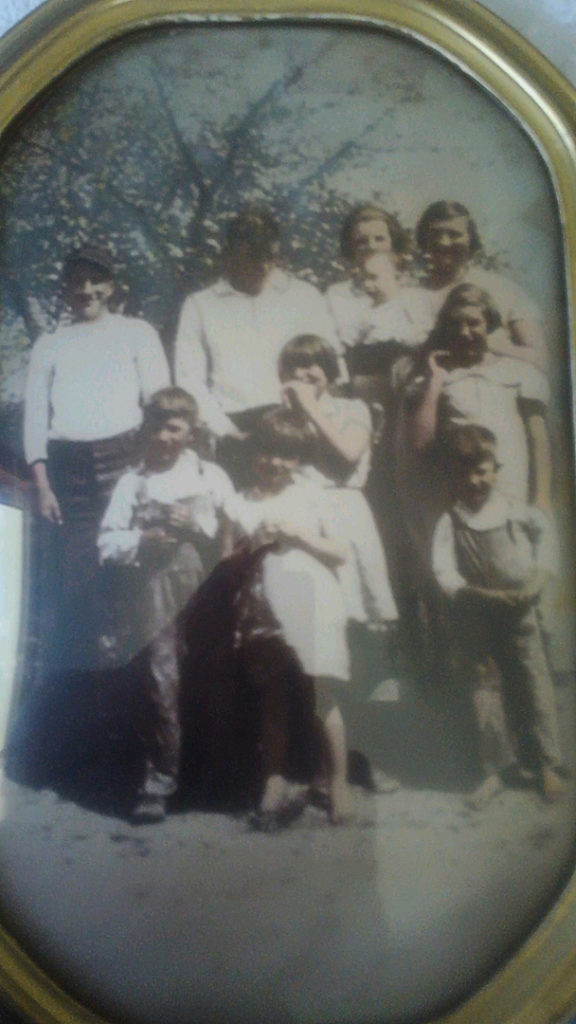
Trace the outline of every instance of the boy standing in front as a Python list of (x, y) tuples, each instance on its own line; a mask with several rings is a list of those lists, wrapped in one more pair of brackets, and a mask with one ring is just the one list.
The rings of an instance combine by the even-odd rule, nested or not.
[(165, 817), (167, 798), (176, 790), (180, 766), (181, 728), (179, 707), (180, 689), (180, 667), (177, 616), (220, 557), (224, 514), (231, 515), (235, 492), (223, 469), (202, 459), (190, 448), (199, 416), (194, 398), (179, 387), (160, 389), (145, 407), (141, 437), (143, 456), (141, 463), (121, 476), (115, 488), (101, 526), (98, 543), (102, 562), (132, 567), (138, 589), (134, 607), (125, 610), (132, 626), (129, 649), (124, 652), (124, 662), (147, 646), (146, 665), (138, 679), (139, 694), (138, 729), (146, 757), (146, 769), (132, 817), (136, 823), (159, 821)]
[[(457, 502), (440, 519), (434, 532), (432, 557), (434, 573), (441, 588), (450, 600), (453, 623), (471, 684), (473, 705), (478, 727), (483, 780), (469, 802), (480, 808), (502, 787), (498, 772), (509, 753), (507, 731), (516, 738), (521, 766), (534, 771), (542, 797), (549, 802), (559, 798), (563, 791), (560, 745), (554, 688), (543, 644), (538, 609), (542, 588), (555, 569), (554, 543), (548, 518), (538, 509), (509, 499), (496, 490), (498, 471), (495, 436), (487, 428), (470, 424), (453, 428), (447, 439)], [(499, 672), (503, 698), (504, 714), (493, 685), (489, 686), (494, 662)]]

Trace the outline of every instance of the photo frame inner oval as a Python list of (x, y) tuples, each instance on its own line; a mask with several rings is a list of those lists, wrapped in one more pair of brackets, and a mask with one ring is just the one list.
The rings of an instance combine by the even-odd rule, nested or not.
[(0, 81), (1, 320), (0, 455), (2, 614), (0, 856), (0, 983), (9, 1007), (33, 1022), (179, 1023), (185, 1019), (353, 1024), (415, 1022), (558, 1024), (576, 1005), (574, 584), (573, 309), (576, 272), (574, 92), (538, 51), (472, 0), (267, 0), (265, 4), (185, 0), (51, 0), (3, 39)]

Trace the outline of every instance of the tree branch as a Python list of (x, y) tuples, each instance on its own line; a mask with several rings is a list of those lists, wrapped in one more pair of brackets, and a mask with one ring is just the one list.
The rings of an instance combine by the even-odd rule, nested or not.
[[(353, 152), (361, 146), (362, 139), (377, 127), (381, 121), (383, 115), (379, 115), (378, 119), (365, 126), (354, 139), (347, 140), (330, 156), (298, 183), (286, 196), (287, 202), (292, 202), (297, 197), (301, 197), (304, 191), (321, 178), (332, 171), (345, 160), (350, 158)], [(379, 152), (383, 151), (381, 146)]]
[[(114, 197), (120, 205), (131, 211), (145, 232), (152, 247), (170, 265), (172, 261), (168, 248), (159, 235), (153, 223), (141, 204), (128, 198), (120, 189), (109, 180), (106, 180), (106, 188), (109, 194)], [(91, 169), (86, 167), (81, 161), (50, 146), (23, 136), (22, 138), (25, 144), (49, 155), (63, 166), (89, 176), (94, 177)]]
[(262, 119), (263, 115), (269, 113), (270, 109), (279, 97), (301, 80), (305, 72), (325, 56), (337, 45), (336, 41), (329, 41), (321, 46), (312, 60), (308, 59), (302, 61), (281, 78), (272, 83), (265, 93), (249, 107), (246, 113), (231, 135), (229, 149), (220, 173), (214, 183), (214, 196), (224, 184), (234, 165), (237, 153), (248, 132), (254, 130)]
[(188, 172), (198, 192), (199, 198), (199, 204), (202, 208), (206, 203), (210, 190), (196, 160), (191, 146), (186, 142), (180, 129), (166, 93), (163, 82), (154, 58), (150, 58), (149, 63), (152, 78), (160, 100), (164, 115), (170, 127), (177, 148)]
[(39, 324), (33, 315), (28, 300), (20, 283), (12, 272), (6, 265), (3, 258), (0, 264), (0, 272), (2, 273), (3, 285), (6, 289), (9, 295), (16, 313), (19, 315), (23, 322), (28, 336), (33, 343), (44, 329), (43, 325)]

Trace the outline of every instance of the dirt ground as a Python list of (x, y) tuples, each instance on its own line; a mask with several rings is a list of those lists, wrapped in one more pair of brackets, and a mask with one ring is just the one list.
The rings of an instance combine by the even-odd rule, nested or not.
[[(317, 809), (308, 806), (300, 820), (283, 833), (272, 835), (250, 833), (244, 816), (194, 811), (171, 814), (164, 824), (135, 827), (118, 818), (96, 813), (45, 790), (38, 791), (4, 780), (0, 848), (0, 887), (5, 913), (36, 958), (69, 989), (107, 1015), (144, 1024), (191, 1024), (196, 1022), (321, 1024), (420, 1022), (473, 992), (539, 920), (565, 879), (574, 857), (576, 796), (572, 779), (562, 803), (546, 806), (532, 790), (504, 790), (483, 812), (468, 812), (461, 792), (470, 781), (458, 777), (422, 708), (412, 699), (396, 705), (370, 705), (364, 741), (376, 763), (389, 769), (392, 750), (404, 784), (395, 793), (370, 795), (354, 787), (355, 814), (351, 824), (334, 829)], [(574, 706), (572, 687), (566, 683), (558, 690), (567, 751), (574, 748)], [(426, 789), (417, 774), (427, 764)]]

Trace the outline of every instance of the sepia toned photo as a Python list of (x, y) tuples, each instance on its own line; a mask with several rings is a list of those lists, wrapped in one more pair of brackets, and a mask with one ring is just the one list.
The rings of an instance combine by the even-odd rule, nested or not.
[(446, 56), (398, 32), (365, 26), (288, 20), (173, 24), (123, 35), (64, 72), (4, 134), (1, 151), (0, 488), (2, 602), (0, 904), (3, 927), (62, 989), (102, 1018), (150, 1024), (211, 1020), (320, 1024), (415, 1024), (451, 1012), (469, 999), (516, 953), (552, 907), (575, 866), (574, 471), (569, 316), (562, 216), (547, 158), (517, 118)]

